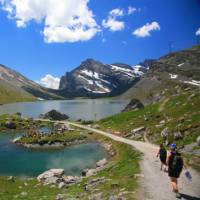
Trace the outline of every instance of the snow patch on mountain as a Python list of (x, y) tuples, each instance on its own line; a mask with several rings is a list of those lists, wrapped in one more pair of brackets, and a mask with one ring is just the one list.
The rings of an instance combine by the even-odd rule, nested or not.
[(135, 77), (134, 70), (126, 68), (124, 68), (114, 65), (110, 65), (112, 69), (112, 70), (117, 71), (123, 73), (128, 76), (131, 77)]
[(144, 68), (144, 67), (140, 65), (137, 65), (133, 66), (134, 73), (139, 77), (144, 75), (144, 72), (140, 69)]
[(90, 80), (79, 74), (78, 77), (88, 82), (88, 84), (93, 85), (93, 80)]
[(80, 72), (92, 78), (94, 78), (98, 79), (99, 78), (99, 74), (96, 72), (84, 69), (85, 70), (81, 70)]
[(100, 88), (103, 90), (104, 90), (105, 93), (107, 93), (111, 92), (110, 89), (107, 88), (102, 85), (100, 81), (95, 81), (95, 84)]

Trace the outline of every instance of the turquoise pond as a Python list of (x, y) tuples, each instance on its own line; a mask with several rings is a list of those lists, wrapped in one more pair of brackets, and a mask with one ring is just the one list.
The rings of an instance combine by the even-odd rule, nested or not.
[(27, 149), (23, 147), (17, 145), (11, 142), (13, 138), (14, 139), (22, 133), (0, 133), (0, 175), (8, 175), (17, 176), (34, 177), (38, 175), (43, 172), (52, 168), (61, 168), (65, 169), (65, 173), (68, 175), (80, 175), (82, 170), (86, 168), (90, 168), (95, 167), (96, 162), (103, 158), (109, 157), (106, 151), (98, 142), (81, 144), (60, 149), (48, 150), (35, 150)]

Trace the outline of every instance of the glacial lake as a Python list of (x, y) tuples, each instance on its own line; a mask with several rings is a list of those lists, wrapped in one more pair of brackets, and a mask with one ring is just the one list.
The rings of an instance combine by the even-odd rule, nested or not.
[(74, 100), (62, 100), (46, 101), (28, 102), (0, 105), (0, 114), (12, 114), (18, 112), (22, 113), (24, 117), (29, 117), (38, 118), (39, 115), (47, 112), (53, 109), (57, 110), (68, 115), (72, 120), (82, 119), (87, 120), (98, 120), (115, 114), (118, 113), (125, 108), (129, 101), (123, 100), (100, 99), (76, 99)]
[(98, 142), (81, 144), (61, 149), (47, 150), (35, 150), (27, 149), (23, 147), (16, 145), (10, 141), (22, 133), (14, 133), (0, 133), (0, 175), (7, 175), (27, 177), (34, 177), (52, 168), (61, 168), (65, 169), (65, 173), (68, 175), (81, 175), (81, 171), (86, 168), (91, 168), (95, 167), (96, 162), (102, 159), (109, 157), (106, 151)]

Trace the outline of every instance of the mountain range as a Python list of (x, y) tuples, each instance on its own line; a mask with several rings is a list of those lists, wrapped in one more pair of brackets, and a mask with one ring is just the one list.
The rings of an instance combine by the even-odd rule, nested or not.
[(176, 95), (177, 91), (175, 87), (177, 84), (185, 86), (200, 87), (200, 46), (196, 46), (191, 48), (169, 54), (157, 60), (146, 60), (138, 65), (132, 66), (123, 63), (103, 64), (102, 62), (91, 59), (88, 59), (82, 62), (78, 67), (62, 76), (60, 82), (59, 89), (55, 90), (46, 88), (28, 79), (19, 73), (3, 65), (0, 65), (0, 103), (5, 103), (21, 101), (26, 101), (58, 99), (62, 99), (78, 97), (85, 97), (92, 98), (118, 96), (115, 98), (128, 99), (135, 99), (139, 101), (132, 101), (135, 102), (140, 102), (145, 105), (162, 99), (163, 94), (167, 91), (175, 95)]

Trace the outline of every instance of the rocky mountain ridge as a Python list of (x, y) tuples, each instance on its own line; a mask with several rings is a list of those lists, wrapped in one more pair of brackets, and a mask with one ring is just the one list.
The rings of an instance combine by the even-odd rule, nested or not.
[(177, 91), (176, 86), (179, 85), (185, 87), (191, 87), (189, 88), (196, 87), (200, 88), (200, 46), (196, 46), (191, 48), (175, 52), (162, 57), (156, 61), (153, 62), (149, 71), (132, 87), (119, 97), (121, 98), (130, 99), (136, 99), (140, 100), (144, 104), (150, 104), (154, 102), (159, 101), (163, 97), (166, 92), (170, 93), (175, 96), (179, 91)]
[(74, 97), (80, 96), (91, 97), (114, 96), (124, 92), (139, 80), (142, 75), (148, 71), (148, 66), (137, 65), (133, 67), (126, 64), (120, 63), (115, 63), (110, 65), (99, 62), (92, 59), (87, 59), (81, 63), (81, 65), (70, 72), (68, 72), (61, 78), (59, 90), (63, 96), (76, 96)]

